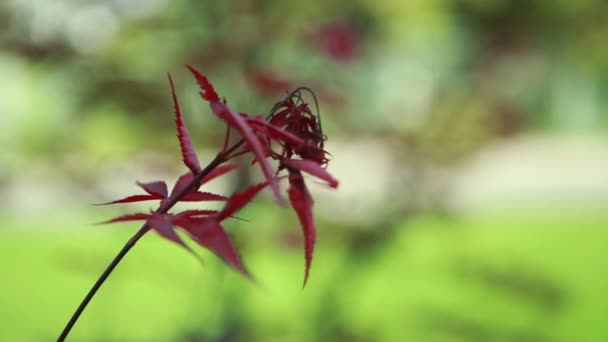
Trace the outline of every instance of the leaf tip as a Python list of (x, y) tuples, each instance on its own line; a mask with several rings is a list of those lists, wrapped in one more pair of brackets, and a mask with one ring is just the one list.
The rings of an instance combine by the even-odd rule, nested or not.
[(195, 68), (185, 63), (185, 67), (192, 73), (195, 78), (201, 89), (200, 94), (203, 99), (209, 102), (216, 102), (220, 100), (220, 99), (213, 86), (207, 78)]

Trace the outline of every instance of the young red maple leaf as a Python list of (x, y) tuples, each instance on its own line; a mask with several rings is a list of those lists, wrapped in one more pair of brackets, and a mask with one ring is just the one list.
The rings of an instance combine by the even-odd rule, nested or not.
[(207, 78), (199, 72), (194, 68), (188, 65), (186, 66), (194, 76), (201, 89), (200, 94), (203, 99), (209, 102), (215, 102), (220, 100), (220, 99), (214, 88)]
[(167, 186), (165, 182), (163, 181), (154, 181), (156, 182), (144, 183), (137, 182), (137, 185), (144, 189), (147, 193), (153, 196), (157, 196), (163, 198), (167, 197), (168, 193), (167, 190)]
[[(231, 217), (254, 198), (264, 188), (269, 185), (276, 197), (278, 193), (278, 173), (285, 168), (288, 172), (289, 187), (288, 192), (290, 204), (296, 213), (302, 227), (305, 245), (305, 272), (304, 285), (308, 279), (316, 237), (316, 231), (312, 214), (313, 200), (305, 184), (302, 171), (325, 181), (332, 188), (338, 187), (338, 182), (324, 167), (328, 160), (323, 145), (325, 138), (322, 132), (319, 119), (311, 112), (306, 103), (301, 103), (301, 93), (294, 93), (284, 101), (276, 105), (270, 117), (252, 116), (234, 111), (221, 101), (208, 79), (192, 67), (188, 67), (201, 87), (201, 97), (209, 102), (213, 112), (229, 126), (240, 132), (246, 145), (223, 156), (229, 158), (251, 152), (254, 156), (254, 161), (260, 164), (267, 181), (248, 188), (229, 197), (197, 190), (204, 183), (235, 169), (237, 164), (219, 165), (209, 171), (194, 184), (196, 174), (200, 167), (182, 117), (172, 81), (169, 77), (174, 105), (179, 142), (184, 163), (190, 170), (178, 179), (169, 196), (165, 182), (138, 183), (148, 194), (128, 197), (111, 203), (126, 203), (138, 201), (158, 199), (162, 200), (161, 205), (166, 205), (171, 198), (179, 195), (182, 202), (199, 201), (226, 201), (224, 208), (212, 214), (208, 211), (191, 211), (175, 214), (153, 215), (146, 218), (148, 225), (159, 232), (162, 236), (186, 247), (173, 231), (173, 226), (177, 225), (189, 233), (197, 243), (210, 249), (238, 271), (244, 274), (248, 274), (224, 230), (222, 223), (225, 219)], [(279, 160), (279, 167), (277, 171), (273, 171), (267, 159)], [(224, 242), (217, 244), (205, 242), (204, 237), (212, 236)], [(114, 222), (121, 222), (127, 218), (117, 218)], [(203, 212), (210, 214), (201, 216)], [(141, 216), (128, 217), (133, 219)]]
[[(322, 132), (319, 118), (312, 113), (302, 99), (301, 88), (293, 92), (284, 100), (274, 106), (268, 118), (252, 116), (232, 110), (218, 95), (208, 79), (192, 67), (188, 67), (201, 87), (201, 97), (209, 102), (212, 112), (228, 126), (227, 134), (223, 148), (207, 166), (201, 167), (183, 118), (171, 76), (168, 75), (173, 103), (177, 133), (182, 159), (189, 171), (179, 177), (170, 192), (165, 181), (141, 182), (136, 183), (145, 193), (126, 197), (105, 204), (128, 203), (155, 200), (159, 201), (159, 208), (148, 213), (137, 213), (120, 216), (103, 223), (115, 223), (133, 221), (145, 221), (144, 225), (125, 245), (87, 295), (66, 326), (58, 340), (63, 341), (90, 300), (113, 269), (143, 235), (152, 230), (198, 257), (182, 238), (177, 230), (182, 230), (197, 244), (211, 251), (233, 269), (250, 278), (250, 274), (242, 261), (237, 249), (224, 226), (229, 218), (236, 218), (235, 214), (249, 203), (268, 185), (276, 200), (282, 203), (279, 190), (279, 181), (287, 177), (289, 184), (289, 201), (301, 224), (304, 237), (305, 263), (304, 285), (308, 282), (316, 237), (316, 230), (312, 210), (314, 201), (306, 186), (302, 171), (325, 181), (331, 187), (336, 188), (339, 182), (324, 169), (328, 161), (327, 152), (322, 148), (325, 137)], [(242, 154), (251, 154), (254, 161), (259, 164), (266, 181), (246, 188), (229, 196), (199, 190), (210, 180), (226, 175), (240, 166), (236, 164), (227, 164), (231, 159)], [(205, 209), (189, 209), (175, 213), (168, 212), (177, 202), (201, 202), (220, 201), (225, 203), (221, 210)], [(227, 144), (230, 127), (240, 133), (242, 139), (228, 148)], [(269, 161), (278, 162), (274, 170)], [(286, 170), (287, 176), (279, 174)]]
[(212, 218), (198, 218), (188, 218), (177, 220), (176, 224), (180, 226), (197, 242), (211, 251), (240, 273), (251, 278), (249, 271), (245, 268), (237, 251), (229, 236), (225, 231), (219, 220)]
[(178, 138), (180, 145), (183, 161), (193, 174), (195, 174), (201, 171), (200, 163), (199, 162), (188, 132), (183, 120), (178, 100), (176, 95), (173, 81), (169, 73), (168, 77), (170, 84), (174, 106), (176, 126), (178, 133)]
[[(191, 190), (191, 192), (196, 190), (200, 186), (212, 180), (238, 168), (240, 164), (228, 164), (226, 165), (219, 166), (202, 178), (197, 186)], [(190, 183), (194, 179), (194, 175), (190, 172), (188, 172), (179, 177), (171, 193), (173, 195), (180, 191)]]
[(268, 70), (259, 70), (252, 68), (250, 68), (245, 71), (245, 76), (248, 82), (259, 92), (264, 95), (273, 95), (286, 92), (291, 88), (293, 88), (293, 83), (289, 81), (278, 74)]
[[(298, 217), (303, 231), (305, 248), (305, 268), (304, 287), (307, 282), (312, 261), (316, 237), (316, 231), (312, 210), (314, 202), (306, 186), (301, 170), (327, 182), (330, 187), (337, 188), (339, 182), (325, 170), (324, 165), (328, 163), (327, 153), (323, 148), (325, 137), (322, 132), (320, 122), (317, 116), (313, 115), (305, 103), (298, 104), (297, 101), (301, 99), (301, 95), (297, 93), (296, 101), (290, 99), (275, 105), (275, 113), (265, 126), (269, 137), (278, 141), (283, 149), (275, 156), (280, 162), (279, 169), (286, 168), (288, 172), (288, 178), (290, 186), (288, 191), (290, 202)], [(293, 159), (293, 155), (301, 159)]]
[(316, 237), (316, 230), (314, 222), (312, 209), (314, 202), (307, 188), (301, 173), (297, 170), (293, 169), (288, 169), (289, 175), (288, 177), (290, 185), (288, 192), (290, 202), (297, 214), (303, 231), (305, 248), (305, 275), (303, 285), (304, 287), (308, 280), (310, 268), (311, 267)]
[(250, 276), (239, 257), (238, 253), (222, 225), (222, 221), (232, 216), (253, 199), (269, 183), (265, 182), (250, 187), (229, 197), (223, 209), (219, 211), (213, 210), (188, 210), (175, 214), (163, 214), (159, 213), (145, 214), (141, 213), (122, 216), (103, 223), (114, 223), (139, 220), (145, 220), (149, 226), (165, 238), (176, 243), (194, 253), (184, 242), (175, 231), (174, 226), (179, 226), (191, 236), (197, 243), (207, 248), (220, 257), (229, 265), (245, 275)]
[[(154, 200), (160, 200), (164, 202), (168, 199), (166, 183), (162, 181), (157, 181), (150, 183), (143, 183), (137, 182), (137, 185), (143, 188), (148, 194), (144, 195), (134, 195), (103, 204), (103, 205), (112, 204), (129, 203)], [(221, 195), (208, 192), (203, 192), (191, 189), (188, 193), (184, 194), (180, 200), (189, 202), (206, 201), (225, 201), (227, 198)], [(174, 194), (192, 180), (192, 173), (188, 173), (179, 178), (171, 194)]]
[(359, 32), (353, 24), (345, 20), (337, 20), (320, 26), (315, 31), (306, 36), (309, 43), (333, 60), (337, 62), (347, 62), (353, 60), (360, 55), (361, 45)]
[(256, 185), (251, 186), (244, 190), (244, 191), (233, 194), (226, 202), (224, 208), (219, 211), (216, 217), (220, 221), (232, 216), (241, 209), (247, 204), (264, 188), (268, 186), (268, 182), (264, 182)]
[(220, 101), (218, 96), (213, 87), (206, 77), (194, 68), (187, 65), (187, 67), (194, 76), (201, 88), (201, 97), (209, 102), (211, 108), (214, 114), (224, 121), (231, 127), (237, 130), (248, 145), (258, 161), (263, 174), (268, 181), (274, 197), (277, 202), (282, 205), (283, 201), (280, 195), (279, 186), (274, 177), (274, 172), (271, 166), (266, 160), (263, 146), (254, 133), (252, 128), (248, 125), (245, 119), (238, 113), (229, 108), (225, 103)]
[(327, 182), (329, 186), (333, 188), (337, 188), (339, 182), (330, 174), (315, 161), (311, 160), (299, 159), (301, 160), (293, 159), (286, 159), (282, 160), (283, 165), (284, 165), (292, 169), (303, 171), (307, 173), (323, 180)]
[(129, 203), (145, 201), (154, 200), (164, 200), (167, 196), (167, 190), (166, 184), (162, 181), (157, 181), (150, 183), (144, 183), (136, 182), (136, 184), (144, 190), (148, 194), (142, 195), (134, 195), (130, 196), (117, 200), (101, 204), (103, 205), (112, 204)]
[[(319, 119), (313, 114), (305, 103), (297, 103), (301, 98), (301, 94), (294, 94), (292, 99), (291, 95), (287, 100), (276, 105), (272, 115), (268, 120), (258, 116), (252, 116), (242, 115), (260, 138), (260, 142), (265, 142), (268, 156), (279, 161), (279, 171), (287, 168), (290, 187), (288, 191), (290, 202), (298, 217), (303, 231), (305, 246), (305, 285), (308, 279), (316, 237), (316, 231), (313, 218), (312, 209), (314, 202), (306, 186), (301, 173), (302, 171), (325, 181), (330, 187), (336, 188), (339, 182), (323, 167), (328, 163), (327, 153), (323, 148), (325, 137), (322, 132)], [(280, 147), (280, 151), (274, 151), (271, 146), (273, 141)], [(300, 159), (292, 159), (293, 155)]]
[(148, 225), (163, 237), (169, 240), (176, 243), (192, 253), (195, 254), (186, 244), (176, 232), (173, 226), (173, 220), (174, 216), (170, 214), (153, 213), (146, 221)]

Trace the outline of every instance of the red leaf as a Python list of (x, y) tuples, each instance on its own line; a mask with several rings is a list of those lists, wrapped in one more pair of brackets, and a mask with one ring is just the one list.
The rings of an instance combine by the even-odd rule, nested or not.
[(200, 96), (207, 101), (212, 102), (219, 101), (220, 99), (218, 95), (215, 91), (212, 85), (207, 78), (194, 68), (188, 65), (186, 66), (194, 76), (201, 89)]
[(227, 200), (227, 197), (221, 195), (208, 192), (202, 192), (196, 191), (198, 192), (191, 192), (187, 194), (183, 197), (182, 196), (181, 201), (191, 202), (200, 201), (223, 201)]
[(289, 175), (289, 179), (290, 187), (288, 191), (288, 194), (290, 202), (297, 214), (304, 234), (305, 252), (305, 276), (303, 286), (305, 286), (307, 282), (312, 261), (316, 237), (316, 231), (312, 212), (313, 200), (304, 182), (304, 180), (300, 172), (296, 170), (290, 170)]
[(290, 159), (286, 159), (281, 162), (286, 166), (295, 169), (300, 170), (319, 178), (325, 181), (333, 188), (337, 188), (338, 184), (338, 181), (315, 161), (307, 160)]
[(269, 124), (267, 128), (271, 137), (276, 140), (280, 140), (286, 143), (294, 145), (304, 145), (307, 143), (303, 139), (291, 133), (281, 129)]
[[(179, 201), (186, 201), (190, 202), (197, 201), (223, 201), (227, 200), (227, 197), (217, 194), (206, 192), (202, 192), (194, 190), (184, 195)], [(171, 192), (171, 196), (173, 196), (182, 189), (190, 182), (192, 181), (193, 177), (192, 173), (189, 172), (179, 177)], [(223, 170), (219, 170), (223, 173), (230, 171)], [(192, 189), (199, 188), (196, 187)]]
[[(281, 102), (275, 104), (274, 114), (271, 116), (270, 123), (278, 127), (282, 127), (287, 124), (287, 117), (294, 111), (295, 105), (291, 99), (288, 99), (285, 103)], [(282, 109), (279, 111), (280, 108), (284, 108)]]
[[(262, 153), (263, 159), (267, 159), (268, 157), (272, 156), (272, 152), (269, 139), (261, 127), (256, 128), (256, 132), (261, 130), (262, 134), (255, 134), (256, 138), (259, 142), (262, 147), (263, 151)], [(248, 152), (253, 152), (250, 145), (242, 149), (240, 153), (242, 154)], [(254, 154), (254, 156), (250, 164), (251, 165), (255, 164), (258, 160), (258, 156)]]
[(265, 118), (257, 117), (251, 117), (247, 119), (249, 123), (252, 123), (256, 130), (264, 132), (268, 136), (273, 139), (285, 142), (289, 144), (298, 145), (302, 145), (306, 142), (301, 138), (293, 134), (266, 122)]
[(154, 181), (156, 182), (145, 183), (137, 182), (138, 187), (139, 186), (149, 194), (155, 196), (159, 196), (163, 198), (166, 198), (168, 194), (167, 190), (167, 186), (165, 182), (163, 181)]
[(265, 156), (265, 151), (263, 146), (259, 139), (253, 130), (242, 116), (232, 110), (225, 104), (218, 101), (211, 103), (211, 108), (214, 113), (228, 124), (238, 130), (243, 138), (248, 144), (260, 165), (263, 174), (270, 186), (276, 201), (282, 205), (283, 201), (280, 195), (279, 186), (274, 178), (273, 171)]
[[(263, 142), (265, 147), (264, 148), (264, 158), (267, 158), (271, 156), (272, 154), (272, 152), (270, 148), (265, 142), (262, 138), (259, 138), (261, 142)], [(254, 156), (249, 164), (252, 165), (256, 164), (258, 161), (258, 160), (257, 156)], [(240, 153), (243, 153), (251, 151), (250, 149), (245, 149)]]
[(177, 97), (175, 92), (174, 85), (173, 81), (169, 73), (168, 75), (169, 79), (171, 88), (175, 114), (176, 116), (175, 120), (176, 122), (178, 140), (179, 140), (183, 161), (186, 166), (195, 174), (201, 171), (201, 168), (195, 151), (191, 141), (189, 135), (188, 131), (183, 121)]
[(208, 182), (216, 178), (237, 168), (241, 165), (235, 163), (234, 164), (230, 164), (224, 165), (217, 167), (207, 175), (201, 180), (201, 184), (207, 183)]
[(228, 200), (226, 204), (222, 210), (218, 214), (218, 219), (221, 221), (228, 217), (233, 215), (253, 199), (262, 189), (268, 185), (268, 182), (258, 184), (249, 187), (243, 191), (233, 194)]
[(270, 165), (265, 159), (264, 150), (262, 145), (256, 137), (251, 127), (249, 127), (245, 119), (238, 113), (233, 111), (224, 103), (220, 101), (219, 97), (206, 77), (189, 65), (186, 65), (195, 78), (201, 89), (200, 93), (203, 98), (210, 102), (210, 106), (215, 115), (226, 122), (230, 126), (238, 130), (243, 138), (248, 144), (258, 160), (264, 176), (269, 183), (275, 199), (280, 204), (284, 203), (280, 194), (278, 182), (273, 177), (273, 171)]
[(251, 69), (245, 72), (246, 79), (262, 94), (274, 94), (287, 91), (293, 87), (292, 83), (287, 80), (282, 78), (277, 74), (270, 71), (263, 71)]
[(121, 222), (132, 221), (143, 220), (147, 220), (150, 216), (150, 214), (138, 213), (134, 213), (136, 214), (130, 214), (118, 217), (115, 218), (104, 222), (101, 222), (101, 224), (107, 224)]
[(339, 20), (324, 25), (320, 27), (308, 37), (310, 43), (333, 60), (339, 62), (346, 62), (354, 59), (360, 55), (361, 43), (361, 38), (357, 29), (353, 24), (345, 20)]
[(99, 205), (117, 204), (122, 203), (128, 203), (146, 201), (163, 199), (163, 197), (155, 195), (132, 195), (134, 196), (129, 196), (125, 198), (106, 203), (100, 204)]
[[(208, 182), (239, 167), (239, 164), (230, 164), (217, 167), (201, 180), (201, 185)], [(188, 172), (179, 177), (174, 186), (171, 192), (172, 196), (179, 191), (191, 181), (195, 176), (190, 172)], [(197, 189), (198, 187), (193, 188)]]
[(171, 196), (172, 196), (178, 192), (186, 186), (193, 179), (194, 175), (190, 172), (188, 172), (179, 177), (174, 186), (171, 192)]
[(207, 248), (224, 260), (228, 264), (244, 275), (250, 277), (249, 273), (244, 266), (239, 255), (230, 238), (221, 225), (218, 220), (207, 218), (202, 218), (198, 219), (179, 220), (179, 225), (190, 234), (193, 239), (201, 245)]
[(147, 222), (149, 226), (157, 232), (163, 237), (178, 244), (186, 249), (191, 253), (196, 254), (185, 243), (178, 235), (173, 228), (172, 219), (172, 215), (168, 214), (162, 214), (154, 213), (148, 218)]
[(218, 211), (216, 210), (186, 210), (184, 211), (179, 213), (174, 216), (177, 218), (190, 218), (193, 216), (208, 216), (213, 215), (218, 213)]

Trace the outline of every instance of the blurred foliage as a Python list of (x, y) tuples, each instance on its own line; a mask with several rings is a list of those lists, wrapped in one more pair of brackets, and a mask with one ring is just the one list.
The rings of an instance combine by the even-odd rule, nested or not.
[[(346, 230), (328, 225), (321, 235), (311, 281), (304, 292), (298, 285), (303, 273), (301, 252), (291, 237), (297, 230), (251, 230), (239, 228), (237, 236), (248, 242), (243, 253), (259, 282), (257, 286), (244, 280), (210, 255), (203, 252), (207, 266), (203, 268), (187, 253), (153, 236), (147, 237), (126, 259), (92, 303), (73, 332), (73, 340), (86, 341), (340, 341), (599, 341), (608, 338), (608, 331), (604, 323), (608, 278), (605, 272), (606, 216), (585, 217), (572, 215), (565, 217), (530, 216), (516, 218), (489, 216), (459, 221), (422, 217), (400, 226), (397, 233), (374, 249), (349, 249), (351, 234)], [(62, 218), (46, 222), (56, 227), (52, 233), (3, 233), (0, 248), (3, 254), (0, 265), (12, 281), (4, 283), (0, 298), (0, 317), (4, 323), (0, 335), (1, 340), (52, 340), (108, 259), (133, 229), (126, 227), (109, 228), (84, 234), (66, 228)], [(38, 224), (33, 220), (19, 220), (20, 225)]]
[[(181, 67), (184, 63), (196, 64), (206, 71), (229, 100), (252, 111), (268, 111), (268, 98), (263, 103), (245, 79), (244, 73), (251, 68), (276, 71), (299, 83), (316, 85), (340, 98), (340, 104), (326, 109), (328, 125), (339, 134), (359, 133), (425, 134), (425, 127), (444, 120), (479, 122), (493, 134), (506, 134), (527, 127), (547, 128), (582, 125), (588, 128), (605, 121), (606, 100), (599, 95), (607, 89), (608, 49), (603, 43), (608, 35), (605, 25), (607, 5), (600, 0), (550, 2), (500, 1), (367, 1), (301, 2), (288, 5), (263, 1), (226, 1), (220, 2), (147, 0), (127, 5), (119, 1), (84, 1), (61, 0), (57, 2), (8, 0), (0, 7), (3, 29), (0, 37), (3, 74), (18, 97), (5, 97), (2, 112), (27, 113), (28, 119), (47, 129), (49, 125), (39, 123), (43, 118), (56, 126), (84, 120), (110, 105), (118, 115), (129, 117), (132, 129), (164, 129), (166, 125), (160, 118), (169, 110), (165, 71), (174, 72), (182, 88), (188, 85), (188, 105), (201, 130), (214, 141), (213, 129), (206, 127), (209, 115), (199, 113), (204, 106), (195, 105), (196, 96)], [(336, 20), (349, 24), (358, 54), (345, 61), (332, 58), (310, 41), (310, 35)], [(24, 142), (40, 134), (25, 132)], [(65, 131), (49, 133), (49, 142)], [(345, 38), (338, 35), (336, 44), (345, 44)], [(35, 144), (30, 148), (35, 151), (42, 148)], [(564, 101), (575, 103), (571, 109)]]
[[(0, 2), (0, 155), (0, 194), (12, 200), (0, 213), (5, 224), (22, 231), (1, 230), (0, 248), (7, 277), (0, 290), (0, 340), (52, 340), (94, 278), (128, 235), (90, 228), (86, 233), (41, 233), (27, 228), (42, 227), (54, 232), (66, 227), (85, 228), (93, 214), (69, 201), (98, 202), (125, 188), (115, 178), (146, 168), (157, 174), (174, 174), (180, 165), (166, 73), (173, 74), (193, 140), (207, 154), (220, 144), (224, 129), (198, 97), (196, 86), (182, 66), (188, 62), (206, 73), (229, 103), (245, 113), (265, 113), (284, 94), (263, 82), (265, 77), (315, 89), (320, 100), (324, 131), (339, 149), (360, 149), (340, 177), (361, 173), (365, 176), (352, 182), (362, 186), (372, 181), (378, 203), (365, 222), (352, 223), (374, 197), (358, 195), (343, 201), (344, 213), (318, 206), (322, 229), (310, 287), (303, 292), (295, 285), (301, 279), (302, 257), (290, 247), (300, 241), (293, 235), (238, 226), (247, 260), (262, 281), (261, 289), (245, 282), (209, 257), (210, 266), (203, 270), (190, 256), (156, 238), (146, 238), (102, 290), (75, 330), (75, 340), (291, 341), (340, 340), (365, 341), (606, 341), (604, 251), (606, 218), (593, 216), (563, 219), (561, 211), (549, 218), (518, 221), (518, 214), (465, 223), (450, 215), (444, 203), (452, 185), (445, 171), (457, 168), (490, 143), (524, 133), (549, 134), (564, 132), (602, 135), (608, 126), (608, 8), (607, 1), (410, 0), (304, 1), (299, 2), (162, 0), (7, 0)], [(252, 217), (266, 227), (281, 227), (295, 221), (262, 206)], [(68, 214), (53, 213), (50, 221), (37, 202), (78, 209)], [(385, 153), (388, 163), (376, 167)]]
[[(394, 152), (393, 159), (404, 162), (404, 173), (428, 177), (427, 168), (450, 167), (463, 161), (492, 140), (531, 130), (606, 131), (608, 101), (603, 95), (608, 89), (607, 7), (605, 1), (468, 1), (350, 1), (281, 3), (251, 0), (245, 1), (142, 0), (137, 2), (57, 0), (51, 3), (47, 1), (5, 0), (0, 6), (0, 70), (6, 81), (1, 87), (0, 122), (4, 128), (0, 141), (13, 154), (48, 159), (61, 168), (65, 154), (77, 154), (86, 163), (104, 163), (119, 160), (143, 148), (175, 151), (175, 142), (169, 139), (170, 105), (166, 71), (173, 72), (196, 142), (213, 149), (223, 131), (197, 96), (194, 84), (181, 66), (187, 62), (204, 70), (234, 107), (250, 113), (265, 113), (281, 96), (281, 92), (269, 93), (252, 85), (251, 72), (270, 73), (294, 83), (313, 87), (321, 98), (324, 126), (331, 140), (382, 139)], [(419, 178), (405, 179), (400, 176), (403, 191), (418, 193)], [(0, 158), (5, 178), (16, 172), (8, 161), (14, 156)], [(425, 206), (416, 198), (407, 206), (414, 210)], [(396, 205), (392, 212), (401, 212), (406, 209)], [(150, 145), (150, 137), (164, 137)], [(75, 177), (79, 169), (65, 169)], [(441, 206), (438, 198), (432, 206)]]

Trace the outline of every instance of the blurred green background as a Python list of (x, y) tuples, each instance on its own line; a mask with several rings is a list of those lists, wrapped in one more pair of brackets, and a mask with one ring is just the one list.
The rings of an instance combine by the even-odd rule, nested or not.
[[(198, 96), (196, 86), (182, 65), (188, 62), (207, 74), (232, 107), (247, 113), (266, 113), (284, 93), (281, 84), (311, 86), (319, 96), (328, 149), (333, 156), (329, 169), (341, 182), (337, 192), (314, 186), (318, 242), (309, 285), (301, 290), (304, 260), (299, 225), (293, 214), (262, 197), (241, 213), (251, 222), (234, 221), (229, 228), (259, 285), (248, 283), (204, 250), (205, 268), (183, 250), (151, 234), (140, 241), (99, 292), (71, 333), (73, 341), (607, 341), (608, 304), (608, 135), (608, 3), (601, 1), (412, 0), (304, 1), (299, 2), (159, 0), (5, 0), (0, 3), (0, 222), (0, 341), (54, 341), (86, 292), (138, 225), (93, 226), (113, 216), (146, 209), (151, 206), (97, 207), (90, 206), (137, 192), (134, 181), (173, 180), (185, 170), (180, 161), (166, 72), (172, 72), (190, 131), (203, 163), (220, 147), (224, 129)], [(211, 184), (209, 189), (229, 193), (258, 175), (254, 171)]]

